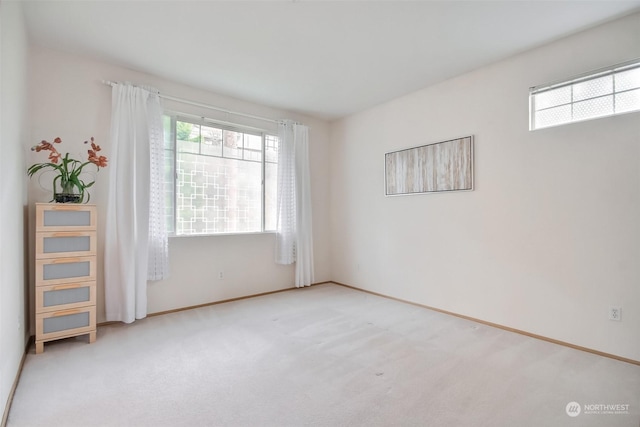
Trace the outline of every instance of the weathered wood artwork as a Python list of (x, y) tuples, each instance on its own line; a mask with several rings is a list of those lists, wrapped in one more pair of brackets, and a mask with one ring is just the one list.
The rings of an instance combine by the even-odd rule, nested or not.
[(462, 138), (391, 152), (385, 154), (385, 177), (386, 195), (403, 195), (451, 191), (468, 191), (473, 190), (473, 136)]

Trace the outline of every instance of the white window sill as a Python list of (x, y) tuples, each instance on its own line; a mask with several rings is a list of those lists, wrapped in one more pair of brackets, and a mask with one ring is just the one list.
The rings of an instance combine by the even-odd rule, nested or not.
[(204, 234), (183, 234), (179, 235), (175, 234), (169, 234), (168, 238), (181, 238), (204, 237), (221, 237), (236, 236), (259, 235), (269, 235), (276, 234), (276, 231), (263, 231), (261, 232), (236, 232), (226, 233)]

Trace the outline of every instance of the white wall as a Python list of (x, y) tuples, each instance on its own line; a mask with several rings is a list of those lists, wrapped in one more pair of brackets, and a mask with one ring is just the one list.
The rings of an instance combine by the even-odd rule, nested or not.
[[(634, 58), (640, 57), (640, 14), (635, 14), (522, 54), (384, 104), (332, 124), (331, 178), (332, 262), (333, 279), (346, 284), (640, 361), (640, 152), (640, 114), (635, 113), (532, 132), (528, 132), (528, 88)], [(475, 135), (475, 191), (399, 197), (384, 197), (384, 152), (468, 135)], [(622, 322), (607, 321), (608, 306), (622, 305)]]
[[(329, 219), (327, 207), (329, 198), (328, 160), (329, 156), (329, 127), (327, 123), (307, 117), (206, 92), (114, 65), (47, 49), (31, 47), (30, 102), (30, 137), (26, 148), (44, 139), (51, 139), (60, 136), (63, 140), (62, 148), (83, 157), (86, 149), (81, 142), (93, 135), (105, 154), (109, 158), (109, 130), (111, 110), (111, 88), (101, 83), (102, 80), (125, 81), (154, 86), (167, 95), (210, 104), (231, 110), (275, 119), (292, 118), (310, 126), (312, 189), (313, 194), (316, 282), (326, 281), (331, 278), (329, 244)], [(150, 313), (293, 287), (294, 283), (293, 267), (275, 265), (274, 256), (275, 234), (236, 235), (208, 237), (172, 237), (169, 242), (171, 275), (168, 280), (150, 283), (148, 290), (148, 309)], [(275, 132), (275, 124), (245, 119), (195, 107), (166, 101), (165, 109), (260, 127), (271, 126)], [(98, 204), (99, 212), (104, 212), (107, 197), (108, 167), (98, 172), (96, 185), (91, 190), (91, 202)], [(32, 180), (29, 193), (29, 203), (49, 201), (50, 193), (39, 188), (36, 180)], [(104, 306), (103, 269), (98, 267), (98, 321), (104, 321)], [(42, 154), (28, 152), (29, 164), (42, 161)], [(104, 214), (99, 219), (99, 240), (103, 243), (104, 219)], [(219, 270), (224, 272), (223, 281), (218, 278)], [(99, 245), (99, 259), (102, 259), (102, 245)], [(29, 216), (33, 219), (33, 208)]]
[(0, 412), (4, 412), (10, 390), (16, 377), (27, 339), (26, 331), (27, 319), (25, 304), (25, 266), (24, 239), (25, 235), (24, 220), (26, 204), (26, 177), (21, 143), (25, 140), (27, 96), (27, 40), (23, 18), (21, 4), (16, 2), (3, 2), (0, 6), (0, 32), (1, 36), (0, 75), (1, 94), (0, 109), (0, 198), (0, 303)]

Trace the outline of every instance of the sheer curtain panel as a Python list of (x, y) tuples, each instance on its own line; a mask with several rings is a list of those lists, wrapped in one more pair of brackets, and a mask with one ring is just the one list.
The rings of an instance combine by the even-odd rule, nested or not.
[(310, 286), (314, 279), (311, 199), (309, 159), (308, 127), (291, 121), (284, 121), (279, 123), (279, 148), (278, 173), (276, 262), (280, 264), (289, 264), (296, 263), (295, 272), (295, 283), (297, 287)]
[(164, 226), (162, 168), (163, 164), (163, 133), (160, 101), (157, 91), (149, 90), (126, 83), (119, 83), (112, 86), (111, 155), (105, 237), (105, 301), (107, 321), (120, 321), (129, 323), (147, 316), (147, 280), (158, 280), (168, 277), (167, 233)]

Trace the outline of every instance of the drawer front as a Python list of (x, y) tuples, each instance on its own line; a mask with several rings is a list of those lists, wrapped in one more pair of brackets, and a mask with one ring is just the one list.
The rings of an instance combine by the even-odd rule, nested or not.
[(36, 231), (95, 230), (96, 228), (96, 205), (69, 204), (61, 203), (38, 203), (36, 206)]
[(83, 307), (96, 304), (96, 282), (85, 282), (83, 283), (74, 283), (57, 285), (41, 286), (36, 287), (36, 313), (40, 313), (64, 310), (74, 308)]
[(88, 257), (72, 257), (45, 259), (36, 259), (36, 286), (49, 285), (67, 283), (74, 283), (82, 281), (96, 281), (96, 256)]
[(96, 314), (95, 306), (72, 309), (36, 314), (36, 340), (46, 340), (76, 335), (95, 330)]
[(36, 259), (57, 257), (62, 256), (66, 257), (87, 256), (91, 256), (96, 254), (96, 231), (79, 231), (75, 232), (47, 232), (37, 233), (36, 238)]

